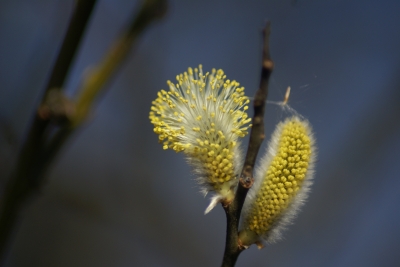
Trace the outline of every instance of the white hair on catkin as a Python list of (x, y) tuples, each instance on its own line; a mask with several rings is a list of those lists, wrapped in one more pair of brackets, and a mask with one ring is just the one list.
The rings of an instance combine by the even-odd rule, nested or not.
[[(256, 198), (258, 192), (266, 175), (267, 171), (270, 166), (272, 161), (278, 152), (280, 139), (284, 125), (289, 121), (300, 121), (305, 127), (310, 140), (310, 148), (312, 152), (306, 175), (299, 190), (288, 206), (275, 221), (272, 225), (269, 231), (260, 237), (267, 243), (274, 243), (282, 238), (282, 233), (292, 222), (307, 199), (314, 173), (314, 167), (316, 156), (316, 152), (315, 141), (310, 124), (306, 119), (297, 116), (293, 116), (278, 124), (275, 129), (269, 142), (264, 156), (258, 162), (255, 173), (255, 182), (249, 191), (244, 204), (242, 212), (242, 218), (246, 218)], [(246, 222), (242, 220), (242, 224)], [(244, 228), (243, 224), (242, 226), (242, 230)]]
[[(186, 158), (188, 164), (192, 166), (192, 170), (195, 176), (195, 180), (198, 184), (200, 188), (200, 192), (205, 198), (209, 192), (213, 192), (210, 202), (209, 206), (205, 209), (205, 214), (209, 213), (222, 199), (221, 195), (214, 191), (214, 190), (208, 181), (207, 173), (202, 162), (198, 159), (187, 155)], [(242, 169), (243, 165), (243, 152), (240, 146), (241, 143), (238, 140), (238, 145), (234, 149), (234, 165), (235, 177), (229, 182), (235, 190), (238, 182), (238, 177)]]

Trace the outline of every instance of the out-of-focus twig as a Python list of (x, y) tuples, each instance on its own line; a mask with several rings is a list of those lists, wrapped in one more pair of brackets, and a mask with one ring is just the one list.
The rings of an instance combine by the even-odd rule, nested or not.
[(268, 92), (268, 86), (269, 78), (273, 70), (273, 62), (271, 59), (269, 49), (270, 23), (268, 22), (263, 31), (263, 48), (260, 84), (259, 88), (254, 97), (254, 108), (253, 125), (251, 130), (249, 143), (243, 169), (239, 181), (235, 197), (232, 203), (224, 207), (227, 219), (227, 228), (225, 250), (222, 264), (221, 267), (233, 267), (235, 264), (239, 255), (244, 249), (238, 238), (238, 228), (242, 207), (248, 191), (254, 182), (253, 171), (257, 155), (262, 142), (265, 138), (264, 131), (264, 117), (265, 103)]
[(166, 10), (166, 0), (146, 0), (127, 31), (115, 43), (100, 64), (94, 67), (83, 83), (76, 102), (67, 100), (62, 94), (61, 90), (75, 54), (84, 29), (96, 0), (77, 0), (76, 7), (65, 37), (43, 97), (43, 101), (36, 115), (21, 151), (14, 171), (6, 187), (1, 201), (0, 222), (0, 263), (4, 262), (5, 250), (7, 243), (21, 209), (30, 197), (39, 191), (41, 185), (44, 181), (44, 177), (49, 165), (53, 162), (59, 151), (74, 131), (85, 119), (96, 97), (107, 82), (117, 70), (128, 53), (137, 37), (143, 32), (152, 21), (163, 16)]
[(49, 80), (46, 89), (46, 93), (51, 89), (61, 89), (63, 85), (75, 55), (80, 42), (80, 40), (85, 30), (85, 26), (87, 23), (94, 6), (97, 0), (76, 0), (76, 6), (75, 10), (73, 14), (61, 47), (59, 52)]
[[(18, 217), (19, 211), (26, 200), (38, 187), (41, 182), (41, 177), (44, 170), (43, 165), (43, 149), (45, 144), (44, 135), (49, 122), (48, 120), (44, 120), (35, 112), (34, 118), (25, 141), (19, 154), (15, 169), (5, 187), (2, 197), (0, 215), (0, 264), (2, 264), (5, 254), (5, 250), (9, 238), (12, 233), (13, 227)], [(51, 74), (43, 96), (43, 101), (46, 97), (47, 93), (53, 88), (61, 88), (64, 82), (75, 53), (77, 49), (86, 25), (95, 4), (96, 0), (78, 0), (76, 5), (60, 50)]]
[(79, 91), (78, 100), (77, 98), (75, 115), (72, 119), (73, 125), (75, 127), (84, 121), (93, 102), (100, 92), (103, 87), (116, 71), (128, 54), (137, 38), (150, 23), (154, 20), (160, 18), (165, 14), (167, 6), (166, 0), (147, 0), (144, 3), (139, 13), (132, 22), (129, 28), (112, 46), (108, 52), (99, 64), (91, 69), (87, 75)]
[(78, 91), (78, 95), (74, 105), (74, 111), (69, 115), (70, 125), (59, 130), (49, 142), (44, 157), (49, 160), (53, 159), (70, 135), (80, 125), (85, 121), (92, 106), (96, 98), (101, 94), (103, 89), (120, 67), (133, 47), (135, 42), (139, 36), (153, 21), (163, 17), (167, 9), (167, 0), (146, 0), (143, 4), (137, 16), (133, 16), (133, 19), (128, 29), (117, 39), (103, 58), (100, 63), (93, 67), (91, 69), (84, 79), (81, 86)]

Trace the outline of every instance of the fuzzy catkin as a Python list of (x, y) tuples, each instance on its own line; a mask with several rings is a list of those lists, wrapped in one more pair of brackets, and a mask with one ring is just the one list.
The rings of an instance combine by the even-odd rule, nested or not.
[(249, 99), (244, 93), (244, 89), (236, 81), (227, 79), (223, 71), (214, 69), (209, 73), (203, 73), (201, 64), (198, 69), (189, 68), (187, 72), (176, 76), (177, 84), (168, 81), (169, 91), (161, 90), (158, 94), (157, 100), (153, 101), (149, 117), (151, 122), (154, 126), (154, 132), (159, 135), (159, 142), (163, 144), (163, 148), (185, 153), (196, 173), (203, 192), (214, 191), (222, 199), (229, 200), (233, 199), (233, 189), (238, 171), (242, 165), (239, 139), (247, 135), (251, 120), (247, 114)]
[(243, 221), (240, 235), (244, 243), (250, 244), (260, 240), (264, 240), (268, 242), (273, 242), (277, 240), (281, 237), (281, 232), (291, 221), (303, 203), (307, 196), (314, 170), (315, 150), (314, 140), (310, 125), (307, 121), (296, 116), (294, 116), (279, 124), (273, 134), (265, 155), (261, 160), (255, 178), (256, 182), (250, 190), (243, 209)]

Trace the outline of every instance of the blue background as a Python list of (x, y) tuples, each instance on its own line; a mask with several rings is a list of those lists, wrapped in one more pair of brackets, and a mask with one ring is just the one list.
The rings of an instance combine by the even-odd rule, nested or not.
[[(241, 82), (249, 96), (253, 95), (259, 84), (262, 42), (260, 32), (266, 19), (272, 20), (271, 53), (276, 66), (270, 84), (269, 101), (281, 101), (287, 86), (292, 86), (290, 105), (309, 120), (314, 128), (318, 149), (315, 182), (307, 203), (293, 225), (284, 234), (285, 239), (260, 251), (253, 247), (241, 254), (236, 266), (400, 266), (400, 248), (400, 163), (400, 4), (398, 0), (374, 1), (323, 0), (193, 1), (171, 0), (167, 16), (147, 30), (98, 103), (89, 122), (72, 138), (59, 156), (40, 195), (27, 206), (9, 249), (8, 266), (99, 266), (217, 266), (221, 263), (225, 239), (225, 214), (220, 206), (204, 217), (203, 212), (209, 200), (201, 196), (183, 155), (170, 151), (163, 151), (148, 119), (150, 104), (159, 89), (167, 89), (166, 80), (173, 80), (177, 74), (201, 63), (205, 70), (222, 67), (229, 78)], [(2, 186), (6, 180), (44, 87), (67, 26), (74, 1), (29, 0), (0, 0), (0, 166)], [(99, 0), (66, 85), (68, 95), (73, 96), (87, 67), (98, 62), (138, 8), (138, 0)], [(265, 121), (267, 136), (286, 114), (277, 106), (267, 105)]]

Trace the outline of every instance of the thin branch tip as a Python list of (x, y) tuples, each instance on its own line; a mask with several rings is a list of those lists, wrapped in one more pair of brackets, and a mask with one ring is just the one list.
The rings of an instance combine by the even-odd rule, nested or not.
[(272, 71), (273, 67), (273, 63), (270, 56), (269, 41), (270, 36), (271, 32), (271, 22), (269, 21), (267, 21), (265, 26), (263, 30), (263, 64), (262, 62), (263, 67)]

